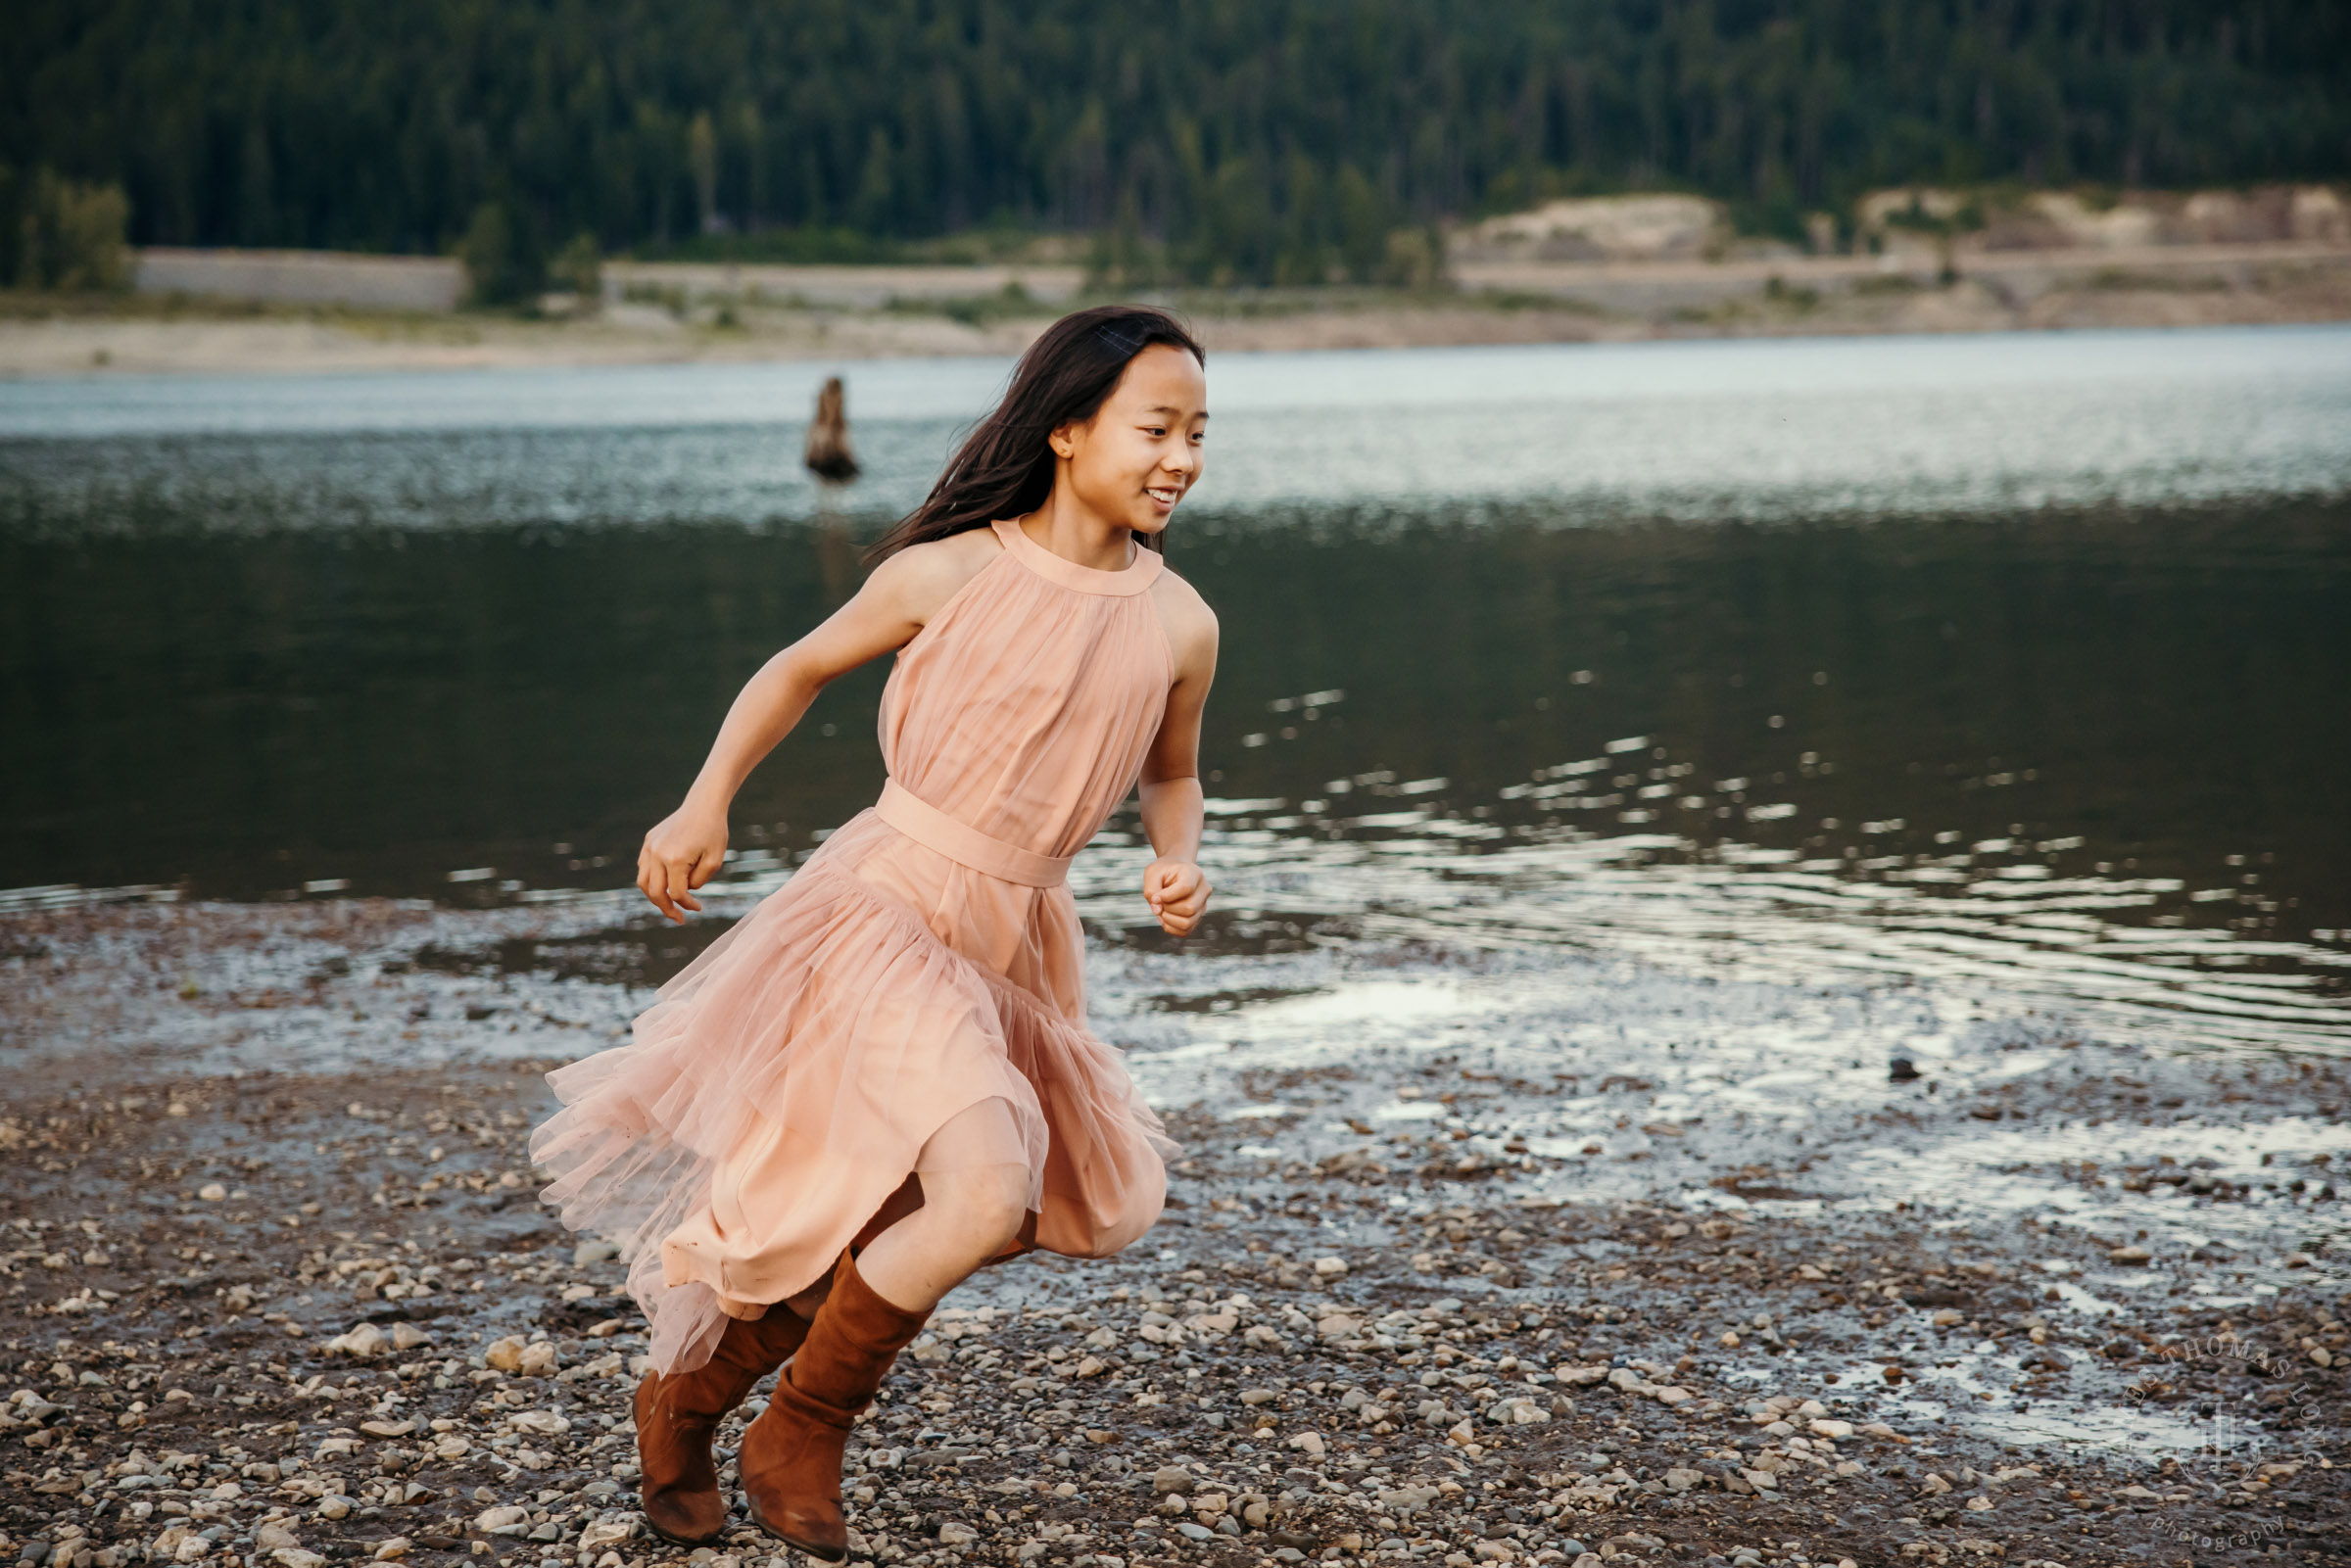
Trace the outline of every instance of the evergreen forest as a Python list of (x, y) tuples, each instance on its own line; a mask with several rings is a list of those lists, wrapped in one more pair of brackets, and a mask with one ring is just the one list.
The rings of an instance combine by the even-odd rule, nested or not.
[(1906, 181), (2176, 186), (2351, 173), (2351, 5), (2335, 0), (1207, 0), (1155, 8), (1069, 0), (18, 0), (0, 36), (0, 196), (16, 204), (43, 178), (123, 193), (132, 242), (439, 253), (488, 233), (527, 262), (589, 237), (602, 252), (845, 260), (952, 255), (1046, 233), (1080, 233), (1121, 266), (1202, 280), (1277, 282), (1378, 276), (1400, 234), (1561, 194), (1674, 188), (1723, 197), (1750, 231), (1798, 234), (1806, 211), (1839, 211), (1862, 190)]

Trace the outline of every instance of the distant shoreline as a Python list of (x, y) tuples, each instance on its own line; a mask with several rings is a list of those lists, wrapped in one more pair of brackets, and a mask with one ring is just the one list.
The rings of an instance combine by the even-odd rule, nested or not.
[[(2239, 245), (1966, 256), (1950, 282), (1919, 260), (1866, 266), (1847, 259), (1589, 264), (1467, 264), (1459, 291), (1319, 290), (1177, 296), (1169, 302), (1191, 316), (1214, 353), (1662, 340), (2286, 324), (2351, 320), (2351, 247)], [(292, 373), (789, 361), (1018, 354), (1062, 306), (1048, 294), (946, 295), (943, 276), (924, 291), (830, 304), (698, 284), (658, 304), (633, 298), (572, 320), (427, 310), (367, 310), (327, 304), (261, 306), (176, 295), (105, 300), (0, 294), (0, 376), (14, 379), (120, 374)]]

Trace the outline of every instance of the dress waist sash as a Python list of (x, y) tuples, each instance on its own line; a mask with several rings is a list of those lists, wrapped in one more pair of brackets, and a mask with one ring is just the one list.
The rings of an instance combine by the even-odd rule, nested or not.
[(891, 779), (887, 782), (875, 809), (881, 819), (907, 837), (967, 868), (1003, 880), (1033, 887), (1063, 885), (1074, 857), (1048, 857), (985, 834), (925, 802)]

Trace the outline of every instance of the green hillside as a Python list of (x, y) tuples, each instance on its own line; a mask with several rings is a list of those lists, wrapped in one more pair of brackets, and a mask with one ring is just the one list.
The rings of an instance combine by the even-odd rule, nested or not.
[(491, 206), (518, 251), (545, 255), (585, 230), (609, 252), (736, 251), (775, 257), (882, 257), (944, 237), (1083, 231), (1135, 267), (1254, 281), (1377, 275), (1412, 226), (1570, 192), (1681, 187), (1727, 198), (1750, 227), (1794, 232), (1801, 214), (1905, 178), (2174, 185), (2351, 172), (2351, 8), (2335, 0), (1205, 0), (1161, 9), (1045, 0), (22, 0), (0, 35), (0, 157), (18, 193), (41, 170), (127, 192), (134, 242), (417, 251), (446, 250)]

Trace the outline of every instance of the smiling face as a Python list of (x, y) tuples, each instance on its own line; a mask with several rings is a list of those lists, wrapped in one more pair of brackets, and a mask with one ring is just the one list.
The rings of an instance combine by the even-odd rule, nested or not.
[(1174, 345), (1156, 344), (1144, 349), (1128, 365), (1119, 383), (1090, 421), (1057, 428), (1049, 439), (1057, 459), (1057, 484), (1092, 513), (1146, 536), (1161, 532), (1176, 506), (1203, 473), (1207, 418), (1205, 370), (1187, 351)]

